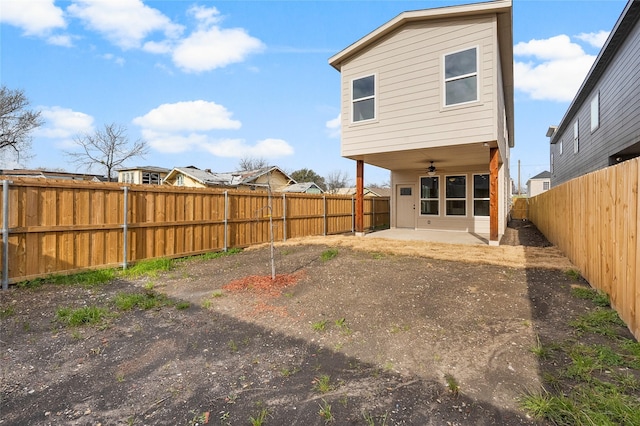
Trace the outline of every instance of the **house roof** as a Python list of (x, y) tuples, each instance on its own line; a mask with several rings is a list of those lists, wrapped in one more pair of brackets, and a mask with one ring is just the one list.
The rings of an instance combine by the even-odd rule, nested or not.
[(132, 171), (136, 170), (152, 172), (161, 173), (168, 173), (171, 169), (155, 166), (136, 166), (132, 167), (125, 167), (116, 169), (117, 172), (126, 171)]
[(296, 183), (288, 186), (282, 189), (281, 192), (303, 193), (308, 191), (309, 189), (314, 188), (318, 189), (320, 192), (324, 192), (316, 183), (312, 182), (305, 182), (301, 183)]
[(513, 54), (512, 15), (512, 0), (497, 0), (487, 2), (410, 11), (403, 12), (394, 18), (352, 44), (338, 53), (329, 58), (329, 64), (339, 71), (341, 71), (342, 64), (395, 31), (399, 28), (410, 23), (447, 19), (465, 18), (490, 14), (497, 14), (498, 41), (500, 54), (500, 62), (503, 80), (505, 107), (508, 119), (509, 143), (510, 147), (514, 147), (514, 103)]
[(267, 167), (249, 171), (242, 171), (218, 173), (207, 170), (202, 170), (194, 166), (188, 166), (186, 167), (176, 167), (168, 174), (165, 180), (170, 180), (173, 176), (179, 172), (190, 177), (195, 180), (207, 186), (230, 186), (249, 185), (262, 176), (270, 172), (277, 171), (281, 173), (291, 181), (294, 181), (289, 176), (276, 166)]
[(582, 84), (555, 132), (551, 137), (551, 144), (557, 143), (556, 136), (563, 134), (568, 125), (573, 121), (574, 117), (589, 95), (615, 56), (620, 47), (625, 41), (637, 24), (640, 19), (640, 1), (629, 0), (613, 28), (590, 70)]
[(55, 179), (80, 179), (84, 180), (91, 179), (105, 180), (105, 175), (84, 173), (75, 173), (63, 171), (58, 171), (35, 169), (0, 169), (0, 175), (19, 177), (29, 177)]
[(551, 173), (548, 171), (544, 171), (530, 178), (529, 180), (542, 179), (550, 179), (551, 177)]
[[(376, 197), (385, 196), (390, 196), (390, 189), (387, 194), (387, 188), (378, 188), (372, 189), (365, 187), (363, 190), (363, 196), (372, 196)], [(331, 191), (333, 194), (344, 195), (355, 195), (357, 188), (355, 187), (347, 187), (343, 188), (337, 188)]]

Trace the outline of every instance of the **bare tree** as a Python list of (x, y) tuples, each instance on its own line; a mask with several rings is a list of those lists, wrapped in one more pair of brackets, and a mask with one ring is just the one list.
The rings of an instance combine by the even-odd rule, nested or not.
[(350, 183), (350, 179), (348, 173), (340, 170), (336, 170), (329, 173), (325, 179), (326, 187), (328, 191), (333, 191), (336, 189), (341, 188), (348, 187)]
[(40, 116), (40, 112), (28, 110), (29, 102), (22, 90), (12, 90), (3, 85), (0, 89), (0, 152), (5, 155), (7, 150), (19, 161), (29, 157), (31, 145), (31, 139), (30, 132), (44, 123)]
[(243, 171), (258, 170), (269, 166), (269, 163), (262, 157), (243, 156), (239, 161), (238, 170)]
[(116, 167), (120, 166), (129, 159), (138, 156), (142, 157), (149, 151), (146, 142), (140, 139), (136, 140), (133, 144), (130, 144), (126, 127), (118, 124), (113, 123), (104, 126), (104, 130), (97, 130), (92, 134), (87, 133), (79, 136), (74, 137), (74, 142), (82, 149), (77, 152), (68, 150), (67, 155), (71, 157), (71, 161), (79, 167), (85, 167), (89, 172), (95, 164), (105, 169), (107, 178), (111, 181), (113, 172)]

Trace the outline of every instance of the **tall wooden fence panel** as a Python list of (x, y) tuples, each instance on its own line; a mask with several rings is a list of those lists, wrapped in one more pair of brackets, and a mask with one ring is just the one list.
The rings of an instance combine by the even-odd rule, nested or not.
[[(3, 194), (0, 205), (3, 218), (1, 262), (3, 287), (10, 283), (42, 277), (56, 273), (66, 273), (102, 267), (112, 267), (151, 258), (184, 256), (270, 242), (272, 229), (275, 242), (298, 237), (353, 232), (355, 210), (353, 196), (269, 193), (262, 191), (211, 189), (140, 185), (127, 185), (126, 189), (121, 184), (20, 178), (3, 181)], [(368, 228), (389, 226), (389, 198), (365, 198), (365, 223)]]
[(557, 245), (578, 268), (583, 276), (592, 286), (609, 294), (613, 306), (636, 337), (640, 337), (640, 243), (638, 236), (640, 217), (640, 201), (638, 195), (638, 181), (640, 173), (640, 157), (608, 168), (585, 175), (560, 185), (529, 200), (529, 217), (553, 244)]

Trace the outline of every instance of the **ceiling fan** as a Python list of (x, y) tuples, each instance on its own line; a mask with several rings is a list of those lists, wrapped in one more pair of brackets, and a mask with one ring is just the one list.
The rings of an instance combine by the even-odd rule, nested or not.
[(434, 161), (430, 161), (430, 165), (427, 169), (427, 173), (430, 177), (431, 176), (435, 175), (436, 169), (436, 168), (434, 165)]

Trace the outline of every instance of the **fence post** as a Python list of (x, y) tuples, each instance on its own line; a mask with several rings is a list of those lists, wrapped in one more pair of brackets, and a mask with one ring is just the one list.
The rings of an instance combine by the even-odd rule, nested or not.
[(2, 181), (3, 191), (3, 220), (2, 227), (3, 249), (2, 281), (2, 290), (8, 290), (8, 260), (9, 246), (8, 237), (9, 231), (8, 227), (9, 197), (9, 185), (12, 181), (4, 180)]
[(351, 224), (351, 233), (354, 233), (355, 229), (355, 200), (353, 195), (351, 198), (351, 215), (352, 219)]
[(326, 236), (327, 234), (327, 212), (326, 195), (323, 194), (323, 235)]
[(283, 199), (283, 241), (287, 241), (287, 233), (286, 214), (286, 209), (287, 205), (286, 198), (286, 193), (282, 193)]
[(374, 197), (372, 197), (372, 212), (371, 217), (372, 215), (371, 222), (371, 230), (375, 230), (376, 226), (376, 217), (375, 210), (376, 198)]
[(128, 239), (128, 197), (129, 187), (121, 187), (124, 191), (124, 197), (123, 208), (124, 212), (123, 217), (123, 263), (122, 267), (125, 271), (127, 267)]
[(226, 189), (224, 192), (224, 244), (223, 251), (226, 252), (228, 251), (228, 197), (228, 192)]

